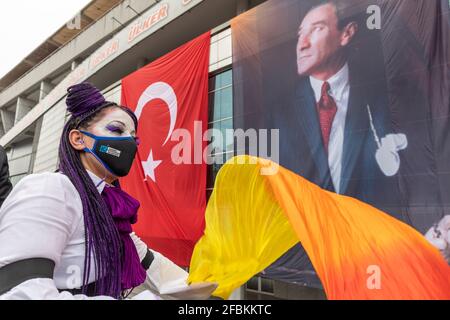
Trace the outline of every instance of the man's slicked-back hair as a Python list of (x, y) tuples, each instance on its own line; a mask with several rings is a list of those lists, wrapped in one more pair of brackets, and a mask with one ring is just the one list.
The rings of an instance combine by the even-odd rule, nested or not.
[(358, 17), (355, 9), (357, 6), (354, 1), (344, 0), (315, 0), (312, 5), (308, 12), (312, 11), (312, 10), (324, 5), (330, 4), (334, 6), (336, 11), (336, 15), (338, 20), (338, 24), (337, 26), (339, 30), (343, 30), (349, 23), (354, 22), (359, 24)]

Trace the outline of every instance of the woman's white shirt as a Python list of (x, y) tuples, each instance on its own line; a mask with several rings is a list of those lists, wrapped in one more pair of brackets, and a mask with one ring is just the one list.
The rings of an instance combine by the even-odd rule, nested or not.
[[(59, 173), (43, 173), (30, 175), (24, 178), (17, 184), (0, 209), (0, 268), (17, 261), (33, 258), (47, 258), (55, 262), (54, 279), (32, 279), (22, 283), (0, 297), (0, 299), (88, 299), (82, 295), (74, 295), (62, 290), (80, 287), (84, 270), (85, 244), (85, 231), (81, 198), (78, 192), (67, 176)], [(162, 271), (154, 267), (161, 264), (169, 266), (168, 273), (175, 275), (178, 283), (185, 283), (188, 274), (162, 255), (153, 251), (155, 258), (154, 262), (147, 273), (147, 288), (157, 294), (160, 284), (154, 283), (150, 278), (157, 278)], [(147, 246), (136, 235), (130, 234), (138, 250), (141, 261), (147, 252)], [(103, 190), (105, 184), (100, 178), (88, 171), (100, 194)], [(94, 262), (92, 264), (89, 282), (95, 282)], [(110, 297), (95, 297), (95, 299), (107, 299)]]

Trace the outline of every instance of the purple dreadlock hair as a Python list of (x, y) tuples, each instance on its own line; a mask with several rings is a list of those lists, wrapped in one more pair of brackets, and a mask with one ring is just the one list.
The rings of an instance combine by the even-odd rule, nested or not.
[(69, 178), (79, 193), (82, 202), (86, 243), (82, 292), (86, 295), (91, 265), (90, 256), (94, 256), (96, 278), (95, 295), (105, 295), (117, 298), (121, 298), (121, 265), (123, 250), (119, 234), (109, 210), (83, 165), (80, 156), (81, 152), (74, 149), (71, 145), (69, 139), (69, 133), (74, 129), (81, 129), (88, 130), (91, 125), (100, 119), (106, 110), (110, 108), (119, 108), (128, 113), (133, 120), (137, 130), (137, 118), (130, 109), (105, 100), (100, 91), (90, 84), (85, 82), (68, 88), (68, 95), (66, 101), (68, 110), (72, 115), (64, 127), (59, 148), (59, 170)]

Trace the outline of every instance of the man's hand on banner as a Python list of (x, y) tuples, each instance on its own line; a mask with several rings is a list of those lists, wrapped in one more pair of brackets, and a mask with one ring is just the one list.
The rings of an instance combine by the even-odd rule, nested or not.
[(382, 138), (379, 147), (375, 155), (376, 160), (380, 168), (384, 175), (389, 176), (396, 175), (400, 167), (400, 162), (399, 151), (406, 149), (408, 143), (407, 138), (405, 134), (389, 134)]
[(442, 254), (450, 265), (450, 215), (447, 215), (438, 223), (431, 228), (429, 230), (425, 235), (426, 239), (434, 245)]

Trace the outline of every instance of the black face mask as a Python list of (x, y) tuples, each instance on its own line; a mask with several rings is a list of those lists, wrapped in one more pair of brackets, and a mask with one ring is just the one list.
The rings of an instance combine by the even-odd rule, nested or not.
[(91, 133), (79, 130), (84, 134), (96, 140), (92, 149), (86, 148), (83, 150), (92, 154), (109, 172), (118, 177), (123, 177), (127, 175), (131, 169), (137, 150), (137, 144), (134, 137), (119, 137), (97, 136)]

